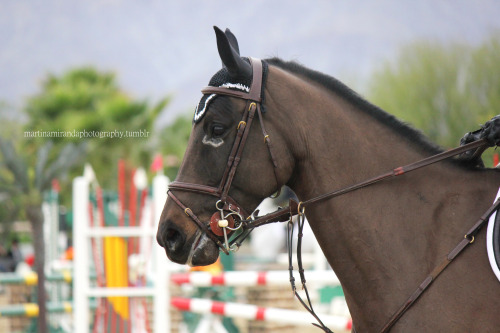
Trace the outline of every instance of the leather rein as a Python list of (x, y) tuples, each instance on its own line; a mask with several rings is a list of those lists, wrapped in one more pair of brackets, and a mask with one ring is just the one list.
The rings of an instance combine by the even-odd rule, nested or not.
[[(239, 98), (247, 101), (242, 118), (237, 127), (237, 133), (222, 177), (218, 187), (175, 181), (169, 185), (168, 195), (198, 227), (204, 233), (217, 244), (222, 251), (227, 254), (231, 251), (236, 251), (244, 240), (254, 228), (267, 224), (277, 222), (288, 222), (288, 233), (287, 242), (289, 254), (289, 261), (290, 281), (293, 292), (302, 304), (317, 320), (319, 325), (313, 324), (326, 332), (331, 332), (321, 321), (314, 311), (312, 307), (305, 283), (304, 270), (302, 266), (301, 251), (302, 228), (305, 220), (305, 208), (316, 203), (342, 195), (413, 171), (466, 152), (475, 149), (481, 153), (488, 144), (485, 139), (480, 140), (452, 149), (404, 166), (398, 167), (385, 173), (350, 186), (315, 197), (302, 202), (297, 202), (291, 199), (288, 207), (280, 208), (274, 212), (259, 217), (249, 214), (228, 194), (246, 142), (255, 113), (258, 116), (265, 142), (268, 148), (273, 165), (278, 189), (281, 187), (278, 181), (277, 172), (278, 165), (274, 156), (270, 139), (264, 127), (261, 109), (263, 76), (262, 63), (261, 59), (249, 58), (253, 71), (253, 77), (249, 92), (238, 91), (223, 87), (207, 87), (201, 90), (203, 94), (216, 94)], [(468, 245), (474, 242), (475, 236), (488, 220), (491, 215), (500, 208), (500, 199), (493, 204), (467, 232), (464, 237), (432, 271), (393, 315), (379, 332), (388, 332), (404, 313), (410, 308), (437, 277)], [(183, 204), (171, 191), (182, 191), (209, 195), (219, 198), (215, 205), (216, 211), (212, 216), (209, 223), (203, 223), (191, 209)], [(293, 234), (293, 226), (292, 217), (299, 215), (297, 253), (300, 278), (307, 297), (308, 306), (297, 293), (293, 275), (291, 241)], [(229, 242), (228, 234), (236, 230), (242, 231)], [(219, 239), (224, 236), (224, 243)]]

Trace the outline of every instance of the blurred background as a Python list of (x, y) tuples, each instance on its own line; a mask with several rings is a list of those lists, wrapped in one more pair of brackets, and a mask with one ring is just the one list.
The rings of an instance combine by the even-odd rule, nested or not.
[[(212, 25), (230, 29), (238, 38), (242, 55), (261, 58), (276, 57), (296, 61), (308, 67), (336, 77), (377, 105), (416, 127), (445, 148), (456, 146), (462, 136), (500, 112), (500, 4), (494, 0), (460, 1), (402, 1), (398, 0), (312, 1), (174, 1), (92, 0), (86, 1), (0, 1), (0, 275), (0, 322), (0, 332), (53, 331), (72, 331), (74, 323), (58, 324), (60, 317), (44, 320), (45, 312), (57, 313), (56, 307), (44, 309), (43, 300), (53, 302), (72, 299), (72, 286), (61, 282), (61, 272), (73, 268), (73, 178), (85, 175), (90, 187), (89, 211), (100, 217), (95, 223), (118, 226), (155, 225), (154, 215), (145, 213), (154, 202), (151, 183), (158, 174), (174, 179), (185, 150), (195, 106), (201, 96), (200, 90), (221, 66)], [(267, 240), (254, 237), (254, 247), (215, 269), (280, 269), (275, 254), (284, 251), (284, 230), (272, 231), (280, 236), (272, 253), (258, 251)], [(123, 257), (125, 276), (147, 257), (157, 245), (152, 237), (142, 246), (116, 245), (116, 254)], [(110, 281), (96, 282), (100, 264), (106, 271), (105, 240), (99, 239), (90, 249), (95, 253), (92, 284), (104, 286)], [(253, 327), (248, 323), (223, 323), (226, 331), (294, 331), (290, 326)], [(249, 300), (249, 291), (224, 292), (195, 289), (191, 293), (217, 295), (221, 298)], [(98, 300), (92, 311), (94, 328), (98, 317), (95, 310), (104, 307), (109, 318), (122, 305)], [(182, 319), (192, 322), (181, 329), (195, 332), (200, 322), (217, 327), (205, 317), (189, 318)], [(38, 278), (27, 286), (17, 281), (36, 270)], [(24, 304), (41, 304), (31, 319), (27, 318)], [(494, 164), (491, 152), (483, 157), (487, 166)], [(149, 295), (145, 302), (145, 314), (152, 312)], [(319, 293), (318, 300), (326, 297), (330, 312), (332, 298)], [(136, 327), (125, 320), (116, 327)]]

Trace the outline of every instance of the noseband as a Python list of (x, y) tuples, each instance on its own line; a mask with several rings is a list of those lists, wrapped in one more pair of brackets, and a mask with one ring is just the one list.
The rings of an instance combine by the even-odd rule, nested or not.
[[(273, 153), (270, 139), (264, 127), (261, 109), (262, 98), (263, 70), (262, 60), (254, 58), (249, 58), (252, 69), (252, 82), (248, 93), (224, 87), (217, 87), (209, 86), (202, 89), (202, 94), (215, 94), (239, 98), (247, 101), (242, 118), (237, 127), (237, 134), (227, 162), (226, 167), (218, 187), (175, 181), (170, 184), (168, 194), (174, 201), (210, 239), (214, 241), (225, 254), (238, 249), (228, 242), (227, 234), (242, 227), (242, 221), (251, 216), (228, 194), (245, 146), (255, 114), (259, 117), (262, 133), (270, 154), (276, 176), (277, 164)], [(216, 211), (212, 216), (209, 223), (203, 223), (191, 209), (185, 205), (174, 195), (173, 191), (184, 191), (210, 195), (219, 198), (215, 205)], [(225, 242), (220, 241), (219, 236), (224, 236)], [(233, 217), (237, 217), (237, 221), (235, 222)]]

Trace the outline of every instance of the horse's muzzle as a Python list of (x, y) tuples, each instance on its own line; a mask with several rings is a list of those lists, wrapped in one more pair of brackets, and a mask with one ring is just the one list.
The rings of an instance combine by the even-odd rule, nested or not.
[(170, 221), (166, 221), (161, 223), (157, 233), (157, 243), (164, 248), (167, 256), (172, 261), (179, 264), (188, 264), (191, 266), (203, 266), (211, 264), (217, 260), (219, 253), (218, 246), (203, 233), (199, 231), (192, 237), (188, 239), (182, 230), (177, 227), (174, 223), (170, 223)]

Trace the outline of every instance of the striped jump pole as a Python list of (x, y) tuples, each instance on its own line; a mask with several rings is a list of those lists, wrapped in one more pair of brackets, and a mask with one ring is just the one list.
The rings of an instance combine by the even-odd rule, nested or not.
[[(189, 298), (173, 297), (171, 300), (171, 305), (181, 311), (186, 311), (203, 314), (217, 314), (227, 317), (270, 322), (300, 325), (309, 325), (315, 320), (307, 311), (287, 310), (283, 309), (259, 307), (254, 305), (221, 302), (195, 298)], [(351, 330), (352, 326), (352, 320), (346, 317), (318, 314), (325, 325), (333, 330)]]
[[(218, 285), (227, 286), (256, 286), (260, 285), (273, 286), (289, 285), (289, 271), (232, 271), (213, 275), (209, 272), (196, 272), (173, 274), (171, 276), (171, 281), (179, 285), (184, 284), (189, 284), (198, 287), (205, 287)], [(339, 281), (333, 271), (306, 271), (305, 275), (309, 284), (319, 283), (327, 285), (340, 285)]]
[[(14, 273), (0, 273), (0, 285), (15, 284), (21, 284), (29, 286), (37, 285), (38, 277), (36, 272), (30, 272), (22, 275)], [(69, 271), (62, 271), (64, 272), (50, 274), (45, 277), (47, 281), (53, 282), (57, 282), (72, 283), (73, 277), (72, 273)], [(95, 275), (90, 274), (90, 278), (95, 279)]]
[[(0, 307), (0, 317), (20, 317), (18, 316), (27, 317), (38, 317), (39, 311), (38, 304), (34, 303), (24, 303), (26, 304), (21, 304), (5, 306)], [(62, 312), (71, 313), (73, 310), (73, 306), (72, 302), (68, 301), (69, 302), (47, 302), (47, 308), (48, 312), (53, 313), (58, 313)], [(90, 302), (90, 308), (95, 310), (96, 306), (96, 302)]]

